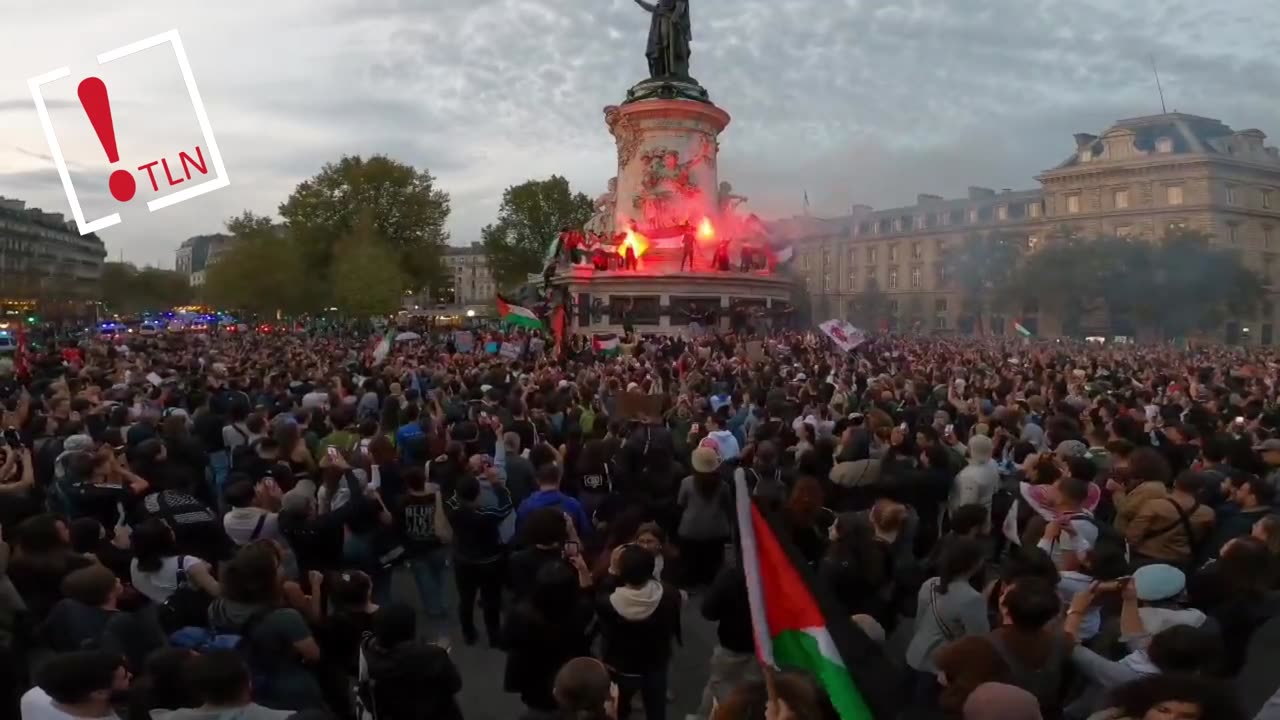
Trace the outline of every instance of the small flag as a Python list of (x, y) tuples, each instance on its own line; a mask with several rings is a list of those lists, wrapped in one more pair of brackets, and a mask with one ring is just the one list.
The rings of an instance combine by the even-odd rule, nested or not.
[(507, 301), (502, 296), (496, 296), (496, 302), (498, 315), (501, 322), (511, 325), (528, 329), (543, 329), (543, 323), (532, 310), (525, 307), (513, 304)]
[(1024, 337), (1030, 338), (1033, 334), (1032, 331), (1027, 328), (1018, 321), (1013, 321), (1013, 329), (1019, 334)]
[(783, 669), (795, 669), (809, 673), (825, 692), (841, 720), (872, 720), (896, 717), (895, 687), (882, 651), (823, 592), (786, 533), (780, 531), (753, 501), (743, 476), (735, 477), (736, 508), (742, 559), (757, 654), (762, 664)]
[(619, 354), (621, 350), (621, 344), (616, 334), (594, 335), (592, 346), (594, 352), (607, 356), (615, 356)]

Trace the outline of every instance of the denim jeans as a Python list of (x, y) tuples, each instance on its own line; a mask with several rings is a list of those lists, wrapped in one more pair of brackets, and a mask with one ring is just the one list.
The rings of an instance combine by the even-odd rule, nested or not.
[(625, 674), (616, 672), (612, 675), (619, 691), (618, 704), (618, 718), (625, 718), (630, 716), (632, 700), (638, 693), (643, 701), (645, 720), (666, 720), (667, 700), (666, 696), (668, 683), (667, 668), (664, 668), (640, 674)]
[(208, 453), (209, 466), (212, 471), (212, 480), (213, 500), (217, 507), (224, 512), (227, 510), (223, 495), (227, 478), (230, 470), (230, 457), (228, 451), (222, 450)]
[(447, 624), (447, 612), (445, 594), (448, 551), (444, 546), (423, 554), (410, 558), (407, 563), (418, 591), (421, 602), (432, 631), (443, 631)]

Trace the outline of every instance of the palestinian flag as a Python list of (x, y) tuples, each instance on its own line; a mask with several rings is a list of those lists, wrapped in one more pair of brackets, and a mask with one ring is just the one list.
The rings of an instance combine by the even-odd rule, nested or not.
[(621, 346), (620, 341), (616, 334), (593, 335), (592, 348), (595, 353), (607, 356), (617, 356), (621, 350)]
[(501, 296), (496, 296), (496, 303), (498, 315), (501, 322), (511, 325), (528, 329), (543, 329), (543, 323), (531, 309), (510, 303)]
[(746, 580), (757, 653), (761, 663), (784, 670), (799, 670), (812, 676), (829, 697), (841, 720), (888, 720), (897, 716), (895, 695), (898, 691), (880, 647), (855, 627), (852, 621), (819, 588), (813, 573), (792, 545), (787, 532), (775, 528), (773, 520), (752, 500), (744, 478), (737, 477), (735, 490), (742, 563)]
[(1018, 321), (1013, 321), (1013, 330), (1023, 337), (1028, 338), (1033, 335), (1032, 331), (1027, 328)]

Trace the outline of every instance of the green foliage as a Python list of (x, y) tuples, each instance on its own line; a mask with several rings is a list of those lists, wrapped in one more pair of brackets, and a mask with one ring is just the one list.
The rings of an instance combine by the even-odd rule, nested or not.
[(983, 234), (972, 233), (963, 242), (946, 248), (943, 260), (948, 269), (949, 276), (960, 292), (964, 313), (973, 318), (975, 328), (979, 334), (985, 333), (989, 316), (1009, 305), (1018, 267), (1028, 248), (1026, 236), (996, 231)]
[(105, 304), (114, 312), (130, 314), (146, 311), (156, 311), (187, 304), (193, 295), (186, 275), (174, 271), (151, 268), (140, 269), (130, 263), (104, 262), (100, 278), (100, 296)]
[(351, 235), (339, 241), (334, 254), (333, 295), (335, 303), (345, 313), (359, 317), (385, 315), (396, 311), (400, 305), (405, 280), (396, 252), (377, 237), (371, 217), (367, 216), (360, 220)]
[(394, 253), (405, 278), (415, 287), (423, 287), (442, 278), (441, 251), (449, 238), (445, 226), (450, 210), (450, 196), (435, 187), (435, 179), (427, 170), (419, 170), (381, 155), (375, 155), (366, 160), (358, 156), (345, 156), (335, 163), (329, 163), (314, 177), (298, 185), (293, 193), (279, 208), (299, 247), (310, 282), (326, 286), (325, 280), (338, 270), (333, 264), (338, 244), (355, 232), (357, 224), (367, 217), (373, 228), (372, 234)]
[(1108, 237), (1087, 240), (1071, 235), (1054, 237), (1029, 256), (1018, 274), (1013, 294), (1024, 300), (1037, 300), (1042, 310), (1062, 318), (1064, 334), (1079, 335), (1086, 316), (1106, 311), (1112, 323), (1122, 321), (1154, 329), (1167, 339), (1218, 328), (1229, 315), (1248, 316), (1264, 295), (1261, 279), (1243, 265), (1238, 250), (1213, 246), (1210, 235), (1192, 230), (1172, 230), (1160, 240)]
[(531, 180), (505, 189), (496, 222), (483, 228), (482, 237), (487, 258), (499, 286), (509, 288), (524, 282), (529, 274), (539, 272), (548, 246), (564, 228), (581, 228), (591, 216), (593, 208), (590, 198), (584, 193), (573, 193), (566, 178), (554, 175), (547, 180)]
[(883, 327), (890, 316), (890, 299), (880, 288), (878, 282), (875, 278), (868, 278), (866, 288), (851, 300), (848, 315), (851, 323), (857, 327), (867, 331), (875, 331)]
[(247, 212), (227, 222), (227, 228), (236, 236), (229, 248), (217, 256), (217, 261), (208, 267), (203, 292), (205, 301), (216, 306), (237, 309), (270, 316), (279, 311), (295, 314), (315, 307), (316, 285), (307, 275), (300, 248), (292, 235), (283, 229), (273, 225), (270, 220)]

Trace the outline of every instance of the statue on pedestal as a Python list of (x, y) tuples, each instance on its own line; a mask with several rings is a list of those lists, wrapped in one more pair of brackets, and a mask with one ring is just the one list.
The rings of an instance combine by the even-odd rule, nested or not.
[(651, 78), (688, 78), (691, 34), (688, 0), (657, 0), (651, 3), (644, 0), (635, 0), (637, 4), (652, 15), (646, 50)]
[(585, 228), (588, 232), (597, 234), (606, 237), (611, 237), (613, 233), (617, 186), (618, 181), (617, 177), (613, 177), (608, 182), (607, 192), (597, 197), (594, 203), (595, 212), (587, 222)]

